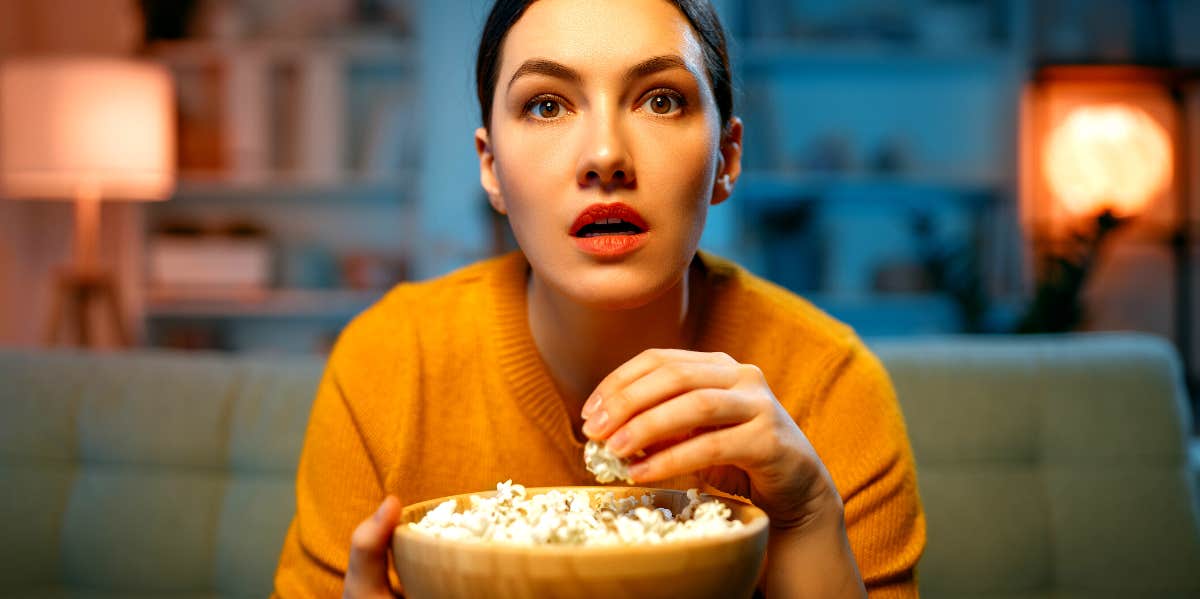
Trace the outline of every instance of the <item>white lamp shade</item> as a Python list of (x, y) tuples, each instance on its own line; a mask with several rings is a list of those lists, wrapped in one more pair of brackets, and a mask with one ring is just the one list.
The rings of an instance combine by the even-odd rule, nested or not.
[(0, 194), (12, 198), (72, 200), (82, 193), (109, 200), (163, 200), (171, 196), (176, 176), (174, 92), (169, 71), (155, 63), (113, 58), (58, 57), (15, 59), (0, 63)]

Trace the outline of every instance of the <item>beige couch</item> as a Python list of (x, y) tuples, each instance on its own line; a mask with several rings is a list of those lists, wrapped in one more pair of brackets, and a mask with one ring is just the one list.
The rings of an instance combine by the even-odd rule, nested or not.
[[(872, 343), (894, 378), (910, 428), (928, 520), (929, 545), (919, 573), (924, 597), (1200, 597), (1200, 554), (1195, 487), (1184, 452), (1186, 414), (1177, 359), (1167, 343), (1135, 334), (1065, 337), (956, 338)], [(18, 597), (262, 597), (268, 594), (280, 544), (294, 508), (292, 478), (321, 361), (314, 359), (265, 360), (172, 354), (91, 355), (0, 350), (0, 595)]]

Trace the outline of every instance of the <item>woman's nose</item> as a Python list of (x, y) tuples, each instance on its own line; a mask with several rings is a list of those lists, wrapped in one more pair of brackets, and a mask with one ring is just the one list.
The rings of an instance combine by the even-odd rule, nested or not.
[(598, 185), (607, 190), (632, 186), (636, 178), (627, 143), (620, 125), (611, 115), (595, 114), (590, 122), (583, 151), (580, 157), (577, 179), (581, 187)]

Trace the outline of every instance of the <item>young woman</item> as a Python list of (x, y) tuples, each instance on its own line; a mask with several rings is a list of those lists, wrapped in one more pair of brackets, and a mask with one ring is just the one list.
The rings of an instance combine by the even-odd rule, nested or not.
[(477, 85), (484, 126), (475, 132), (482, 184), (496, 210), (507, 215), (521, 251), (466, 267), (436, 280), (400, 285), (343, 331), (316, 396), (297, 476), (297, 512), (286, 539), (276, 578), (276, 593), (283, 597), (387, 597), (402, 591), (387, 558), (389, 540), (402, 504), (453, 494), (488, 490), (507, 478), (529, 486), (595, 484), (581, 457), (586, 439), (603, 440), (622, 457), (646, 452), (630, 471), (638, 484), (685, 489), (694, 486), (747, 497), (771, 516), (767, 567), (759, 588), (766, 597), (916, 597), (914, 570), (926, 538), (906, 429), (886, 372), (853, 332), (795, 296), (697, 248), (709, 207), (729, 198), (741, 170), (742, 123), (734, 114), (724, 33), (708, 0), (498, 0), (487, 20), (478, 53)]

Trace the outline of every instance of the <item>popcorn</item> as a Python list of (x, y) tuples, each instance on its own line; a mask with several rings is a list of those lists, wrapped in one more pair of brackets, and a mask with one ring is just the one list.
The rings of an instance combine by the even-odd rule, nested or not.
[(616, 480), (623, 480), (630, 484), (634, 483), (633, 479), (629, 476), (628, 469), (629, 462), (618, 457), (606, 447), (604, 443), (593, 440), (589, 440), (585, 446), (585, 464), (588, 471), (596, 476), (596, 480), (601, 483), (607, 483)]
[(617, 499), (611, 491), (591, 497), (584, 491), (552, 491), (529, 498), (524, 487), (509, 480), (498, 484), (495, 497), (470, 496), (470, 508), (458, 513), (456, 501), (448, 500), (427, 513), (420, 521), (408, 525), (412, 530), (440, 538), (477, 543), (496, 542), (524, 545), (612, 546), (662, 543), (715, 536), (744, 527), (744, 523), (732, 519), (732, 509), (717, 500), (701, 502), (697, 488), (688, 490), (689, 504), (676, 516), (667, 508), (654, 508), (652, 493)]

